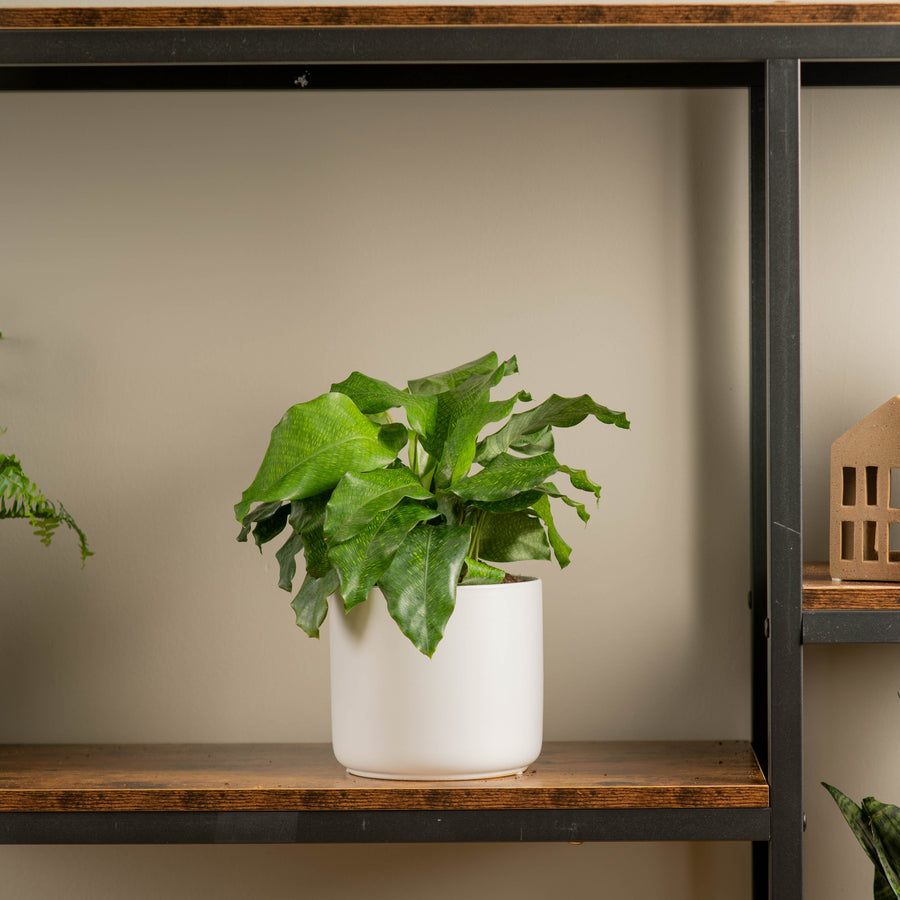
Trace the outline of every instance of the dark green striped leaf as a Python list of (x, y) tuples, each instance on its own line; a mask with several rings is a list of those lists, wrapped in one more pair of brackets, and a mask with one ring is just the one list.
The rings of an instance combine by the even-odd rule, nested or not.
[(272, 431), (271, 439), (259, 471), (235, 508), (236, 517), (242, 521), (253, 502), (298, 499), (302, 499), (333, 488), (347, 472), (363, 472), (385, 467), (396, 458), (396, 452), (381, 441), (379, 427), (368, 420), (345, 394), (329, 393), (308, 402), (291, 407)]
[(424, 655), (431, 657), (442, 638), (446, 624), (455, 606), (456, 588), (470, 541), (470, 529), (457, 526), (436, 526), (413, 529), (399, 548), (390, 566), (378, 582), (386, 598), (390, 613), (402, 631)]
[(349, 609), (366, 599), (369, 593), (390, 565), (398, 549), (412, 528), (419, 523), (435, 517), (437, 512), (419, 503), (404, 499), (396, 508), (378, 513), (368, 525), (348, 540), (332, 544), (329, 548), (329, 558), (340, 576), (340, 588), (345, 608)]
[(555, 525), (548, 496), (544, 495), (533, 504), (533, 509), (541, 519), (546, 527), (549, 541), (560, 568), (565, 568), (570, 562), (571, 547), (562, 539)]
[(311, 637), (318, 638), (320, 628), (327, 614), (327, 598), (337, 590), (339, 583), (337, 573), (331, 569), (323, 578), (317, 578), (307, 575), (299, 591), (291, 604), (296, 616), (296, 624)]
[(437, 407), (436, 398), (428, 396), (416, 396), (408, 392), (397, 388), (384, 381), (375, 379), (356, 371), (342, 382), (332, 385), (331, 390), (349, 396), (363, 413), (368, 415), (380, 413), (392, 408), (399, 407), (404, 408), (411, 429), (421, 435), (428, 434), (433, 431)]
[(539, 456), (521, 458), (504, 453), (491, 460), (485, 468), (473, 475), (456, 482), (451, 488), (452, 492), (465, 501), (500, 501), (534, 488), (559, 469), (559, 465), (553, 454), (543, 454)]
[(463, 578), (460, 583), (466, 585), (474, 585), (497, 584), (502, 583), (506, 575), (504, 571), (479, 560), (472, 559), (470, 556), (465, 559), (465, 573)]
[(485, 464), (525, 436), (537, 433), (548, 427), (573, 427), (589, 416), (593, 416), (601, 422), (624, 428), (631, 427), (624, 412), (613, 411), (597, 403), (586, 394), (573, 398), (565, 398), (555, 394), (533, 409), (514, 414), (503, 428), (480, 443), (476, 459), (480, 464)]
[(549, 560), (551, 556), (551, 548), (545, 531), (539, 518), (526, 511), (504, 514), (487, 514), (481, 532), (478, 551), (478, 558), (498, 562), (507, 562), (527, 560)]
[(433, 500), (433, 496), (418, 480), (407, 467), (378, 470), (360, 474), (348, 473), (337, 485), (327, 506), (324, 529), (327, 541), (345, 541), (359, 532), (381, 512), (394, 508), (402, 499)]

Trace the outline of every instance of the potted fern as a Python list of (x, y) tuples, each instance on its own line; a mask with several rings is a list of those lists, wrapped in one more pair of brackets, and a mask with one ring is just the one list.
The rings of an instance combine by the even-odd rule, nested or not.
[[(518, 369), (515, 357), (501, 363), (494, 352), (450, 370), (412, 380), (402, 389), (356, 371), (317, 398), (291, 407), (274, 428), (259, 470), (235, 507), (242, 542), (252, 536), (259, 548), (286, 531), (287, 536), (277, 553), (280, 587), (293, 592), (298, 553), (305, 557), (305, 575), (292, 603), (298, 626), (316, 638), (331, 605), (332, 744), (337, 758), (353, 773), (394, 778), (468, 778), (522, 771), (540, 752), (542, 711), (541, 580), (518, 578), (494, 564), (555, 557), (561, 567), (568, 565), (571, 549), (556, 529), (551, 499), (571, 507), (584, 523), (590, 518), (584, 503), (565, 494), (554, 478), (598, 500), (601, 488), (584, 471), (561, 464), (554, 454), (553, 428), (575, 426), (589, 417), (627, 429), (628, 419), (585, 395), (569, 398), (554, 395), (527, 410), (513, 411), (532, 397), (523, 390), (503, 401), (491, 400), (491, 390)], [(406, 421), (395, 421), (390, 411), (400, 409)]]

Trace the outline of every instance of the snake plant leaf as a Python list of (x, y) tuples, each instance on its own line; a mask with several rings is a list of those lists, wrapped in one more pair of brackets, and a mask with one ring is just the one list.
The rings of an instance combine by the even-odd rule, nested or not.
[(408, 386), (412, 395), (433, 395), (448, 391), (462, 384), (473, 376), (488, 374), (494, 372), (498, 366), (498, 355), (493, 351), (477, 359), (449, 370), (409, 381)]
[(289, 537), (276, 553), (276, 559), (279, 564), (279, 588), (290, 592), (293, 588), (293, 580), (296, 573), (296, 556), (304, 550), (302, 534), (292, 531)]
[(326, 541), (347, 541), (368, 525), (378, 513), (392, 509), (404, 498), (419, 500), (434, 500), (433, 496), (418, 480), (407, 467), (378, 470), (359, 474), (349, 473), (338, 483), (327, 506), (324, 528)]
[(346, 611), (364, 601), (390, 565), (398, 549), (412, 529), (418, 524), (438, 516), (436, 511), (415, 501), (404, 499), (394, 508), (380, 512), (361, 530), (348, 540), (330, 544), (328, 556), (340, 578), (340, 589)]
[(331, 390), (349, 396), (363, 413), (370, 415), (381, 413), (393, 408), (400, 407), (404, 409), (411, 429), (420, 435), (432, 433), (438, 404), (434, 397), (415, 395), (384, 382), (355, 371), (342, 382), (331, 385)]
[(630, 424), (624, 412), (616, 412), (597, 403), (587, 394), (572, 398), (567, 398), (554, 394), (533, 409), (514, 414), (506, 424), (496, 433), (487, 437), (480, 443), (476, 459), (480, 464), (485, 464), (523, 437), (537, 433), (547, 427), (573, 427), (589, 416), (593, 416), (603, 423), (615, 425), (622, 428), (629, 428)]
[(308, 574), (291, 604), (296, 616), (296, 624), (311, 637), (318, 638), (320, 628), (327, 614), (328, 609), (327, 602), (328, 597), (338, 589), (339, 581), (336, 571), (332, 569), (324, 576), (318, 579)]
[(456, 588), (470, 542), (470, 529), (458, 526), (443, 526), (414, 528), (397, 551), (391, 564), (379, 582), (388, 604), (389, 611), (401, 630), (424, 655), (432, 657), (442, 637), (446, 624), (455, 606)]
[(862, 806), (863, 814), (867, 817), (883, 875), (895, 897), (900, 897), (900, 834), (900, 808), (881, 802), (872, 797), (863, 799)]
[(480, 471), (471, 476), (458, 480), (450, 490), (464, 501), (498, 501), (507, 499), (520, 493), (534, 488), (559, 470), (559, 464), (553, 455), (549, 453), (534, 457), (518, 458), (506, 452), (495, 457)]
[(542, 495), (533, 505), (534, 510), (543, 522), (546, 528), (549, 542), (560, 568), (565, 568), (569, 563), (572, 548), (563, 540), (555, 525), (548, 495)]
[(872, 863), (880, 870), (881, 866), (871, 830), (867, 818), (862, 810), (857, 804), (838, 789), (826, 783), (822, 782), (827, 791), (831, 794), (848, 825)]
[(294, 531), (302, 536), (307, 572), (317, 578), (323, 577), (331, 569), (324, 533), (324, 526), (328, 493), (292, 501), (289, 522)]
[(497, 584), (502, 583), (507, 574), (504, 571), (479, 560), (474, 559), (470, 557), (466, 557), (465, 562), (465, 573), (460, 583), (466, 585), (474, 585)]
[(477, 553), (478, 558), (495, 562), (507, 562), (529, 560), (549, 560), (551, 556), (551, 548), (545, 531), (539, 519), (528, 511), (521, 511), (507, 514), (487, 514), (481, 531)]
[(334, 487), (348, 471), (363, 472), (385, 467), (396, 457), (396, 452), (382, 441), (381, 429), (362, 414), (351, 399), (344, 394), (332, 392), (290, 408), (272, 431), (271, 440), (258, 473), (235, 507), (236, 518), (241, 522), (253, 502), (298, 499), (315, 495)]
[(275, 514), (282, 508), (282, 501), (274, 501), (268, 503), (260, 504), (247, 513), (242, 520), (242, 527), (237, 539), (240, 542), (246, 542), (251, 529), (254, 524)]

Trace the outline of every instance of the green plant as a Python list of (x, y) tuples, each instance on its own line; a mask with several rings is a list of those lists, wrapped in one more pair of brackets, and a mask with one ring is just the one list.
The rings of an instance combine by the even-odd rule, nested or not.
[[(61, 503), (48, 500), (33, 482), (27, 478), (18, 459), (14, 455), (0, 454), (0, 519), (28, 519), (34, 533), (45, 546), (49, 546), (56, 530), (60, 524), (64, 524), (75, 532), (78, 537), (82, 566), (93, 553), (89, 550), (85, 534)], [(1, 435), (6, 429), (0, 428)], [(4, 335), (0, 333), (0, 341)]]
[(900, 897), (900, 808), (880, 802), (873, 797), (864, 798), (861, 807), (837, 789), (823, 782), (823, 786), (829, 791), (854, 834), (874, 866), (874, 880), (873, 893), (875, 900), (893, 900)]
[[(237, 540), (246, 541), (251, 531), (259, 548), (289, 527), (289, 536), (275, 555), (280, 567), (279, 587), (291, 592), (298, 552), (305, 553), (306, 576), (292, 603), (299, 627), (315, 638), (326, 615), (328, 596), (339, 591), (347, 611), (365, 599), (376, 584), (385, 595), (390, 614), (421, 653), (432, 656), (453, 610), (457, 584), (496, 583), (508, 576), (490, 563), (555, 557), (562, 568), (568, 564), (571, 549), (558, 533), (550, 506), (551, 497), (571, 506), (584, 523), (590, 518), (584, 504), (565, 495), (549, 478), (564, 474), (574, 488), (599, 498), (600, 488), (584, 471), (559, 464), (554, 455), (553, 427), (573, 427), (591, 415), (601, 422), (629, 428), (625, 414), (600, 405), (587, 395), (567, 399), (556, 394), (531, 409), (513, 413), (516, 403), (532, 401), (524, 390), (507, 400), (491, 401), (490, 392), (504, 377), (518, 371), (515, 356), (502, 364), (494, 352), (451, 370), (411, 381), (405, 390), (356, 372), (317, 398), (291, 407), (276, 425), (259, 471), (234, 510), (243, 527)], [(398, 407), (405, 412), (406, 424), (392, 421), (387, 411)], [(489, 424), (502, 422), (498, 429), (482, 437)], [(406, 463), (399, 456), (406, 447)]]
[(12, 455), (0, 454), (0, 519), (28, 519), (34, 533), (45, 546), (49, 546), (56, 530), (61, 523), (76, 532), (83, 567), (88, 557), (93, 555), (88, 546), (85, 534), (61, 503), (48, 500), (33, 482), (27, 478), (18, 459)]

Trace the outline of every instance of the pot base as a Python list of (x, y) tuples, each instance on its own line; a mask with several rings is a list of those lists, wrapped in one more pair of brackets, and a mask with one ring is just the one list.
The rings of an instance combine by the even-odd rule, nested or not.
[(449, 774), (403, 774), (370, 772), (347, 768), (346, 770), (348, 774), (371, 779), (410, 781), (453, 781), (476, 780), (522, 775), (528, 766), (513, 769), (479, 773)]

